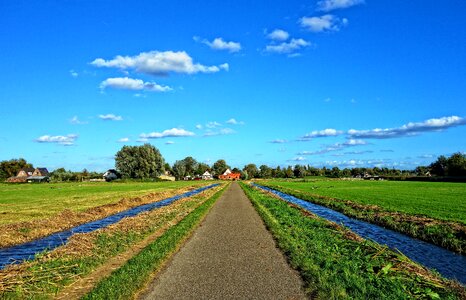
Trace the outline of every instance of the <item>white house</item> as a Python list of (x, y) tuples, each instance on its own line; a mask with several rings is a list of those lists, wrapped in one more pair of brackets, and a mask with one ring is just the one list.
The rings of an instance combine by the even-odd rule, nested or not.
[(202, 175), (202, 179), (205, 180), (213, 180), (213, 176), (207, 171)]

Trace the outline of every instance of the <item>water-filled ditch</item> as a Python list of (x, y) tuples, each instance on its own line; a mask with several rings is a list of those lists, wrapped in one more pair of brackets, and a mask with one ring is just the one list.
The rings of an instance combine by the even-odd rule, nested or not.
[(443, 248), (434, 245), (382, 227), (352, 218), (323, 206), (312, 203), (261, 185), (253, 184), (254, 186), (273, 193), (280, 197), (286, 201), (299, 206), (323, 218), (345, 226), (357, 234), (364, 238), (369, 239), (393, 249), (397, 249), (411, 259), (431, 269), (434, 269), (446, 278), (455, 279), (463, 284), (466, 284), (466, 256), (461, 255)]
[(98, 229), (103, 228), (118, 222), (123, 218), (135, 216), (141, 213), (169, 205), (174, 202), (180, 199), (193, 196), (211, 188), (218, 186), (220, 184), (213, 184), (208, 186), (203, 187), (178, 195), (156, 202), (135, 207), (109, 216), (102, 219), (82, 224), (71, 229), (53, 234), (46, 237), (22, 244), (0, 249), (0, 270), (10, 264), (23, 262), (21, 261), (31, 259), (37, 254), (47, 250), (51, 250), (65, 244), (71, 236), (77, 233), (86, 233), (94, 231)]

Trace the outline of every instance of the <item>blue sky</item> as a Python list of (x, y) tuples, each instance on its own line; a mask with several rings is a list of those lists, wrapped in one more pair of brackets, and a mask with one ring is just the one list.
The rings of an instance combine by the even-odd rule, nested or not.
[(461, 0), (441, 1), (384, 1), (364, 0), (278, 1), (1, 1), (0, 6), (0, 160), (23, 157), (37, 166), (78, 170), (85, 168), (101, 171), (114, 166), (113, 155), (124, 145), (140, 145), (145, 142), (155, 145), (170, 164), (189, 155), (203, 162), (212, 163), (221, 157), (233, 166), (241, 167), (250, 162), (275, 166), (306, 164), (317, 166), (382, 166), (408, 169), (433, 161), (437, 156), (466, 150), (466, 2)]

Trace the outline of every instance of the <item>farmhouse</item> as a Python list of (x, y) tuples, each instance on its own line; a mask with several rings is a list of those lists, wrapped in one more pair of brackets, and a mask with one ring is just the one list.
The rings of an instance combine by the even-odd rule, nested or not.
[(205, 180), (213, 180), (213, 178), (212, 173), (211, 175), (208, 171), (204, 171), (206, 172), (202, 175), (202, 179)]
[(48, 168), (23, 168), (18, 172), (17, 176), (11, 177), (6, 180), (6, 181), (10, 183), (39, 182), (48, 182), (49, 180), (49, 173), (47, 169)]
[(241, 175), (240, 173), (234, 173), (229, 169), (228, 169), (221, 175), (219, 175), (219, 179), (224, 180), (239, 180)]

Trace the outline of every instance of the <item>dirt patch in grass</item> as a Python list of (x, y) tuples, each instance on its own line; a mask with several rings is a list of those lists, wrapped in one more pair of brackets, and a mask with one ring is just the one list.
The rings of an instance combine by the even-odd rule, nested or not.
[(188, 187), (182, 189), (152, 193), (144, 196), (132, 198), (124, 198), (117, 202), (89, 209), (83, 212), (75, 212), (67, 209), (56, 215), (47, 219), (4, 225), (0, 226), (0, 248), (21, 244), (33, 240), (50, 235), (50, 234), (66, 230), (85, 223), (101, 219), (119, 212), (138, 206), (158, 201), (180, 194), (187, 192), (197, 187)]

